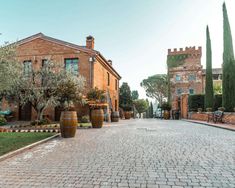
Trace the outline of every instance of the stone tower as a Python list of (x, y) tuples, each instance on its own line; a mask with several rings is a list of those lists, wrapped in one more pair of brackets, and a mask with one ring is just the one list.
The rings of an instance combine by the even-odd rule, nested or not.
[(193, 94), (200, 94), (203, 92), (202, 75), (202, 69), (201, 60), (202, 50), (199, 46), (197, 50), (195, 47), (186, 47), (185, 49), (181, 48), (178, 50), (175, 48), (174, 50), (168, 49), (167, 62), (168, 74), (170, 83), (169, 86), (168, 90), (169, 100), (173, 101), (179, 97), (184, 93)]

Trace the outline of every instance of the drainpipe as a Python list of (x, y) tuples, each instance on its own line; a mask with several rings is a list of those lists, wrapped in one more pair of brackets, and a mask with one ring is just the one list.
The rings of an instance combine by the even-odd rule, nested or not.
[(93, 88), (93, 84), (94, 72), (94, 64), (95, 58), (94, 57), (90, 57), (89, 59), (90, 65), (90, 84), (91, 88)]

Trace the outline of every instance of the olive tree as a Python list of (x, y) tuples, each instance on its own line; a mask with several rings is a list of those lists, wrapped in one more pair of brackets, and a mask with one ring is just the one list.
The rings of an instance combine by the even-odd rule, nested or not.
[(22, 107), (28, 103), (32, 105), (35, 110), (37, 114), (37, 121), (41, 121), (43, 118), (43, 113), (46, 108), (56, 106), (62, 104), (67, 107), (71, 105), (72, 102), (82, 101), (82, 93), (84, 88), (85, 80), (82, 76), (76, 76), (69, 72), (67, 72), (55, 62), (48, 60), (41, 68), (37, 69), (31, 68), (26, 70), (22, 63), (17, 62), (16, 53), (16, 44), (10, 45), (8, 44), (0, 48), (0, 94), (7, 98), (11, 97), (14, 101), (19, 103)]

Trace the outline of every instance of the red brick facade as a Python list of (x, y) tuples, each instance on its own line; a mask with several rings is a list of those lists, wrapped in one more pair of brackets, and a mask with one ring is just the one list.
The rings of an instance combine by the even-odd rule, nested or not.
[[(27, 60), (31, 60), (33, 69), (40, 69), (42, 66), (42, 61), (45, 59), (49, 59), (63, 66), (66, 58), (78, 58), (78, 64), (79, 74), (83, 76), (86, 80), (86, 85), (84, 93), (84, 96), (88, 90), (95, 87), (104, 90), (108, 92), (111, 100), (111, 106), (114, 110), (118, 110), (119, 98), (119, 81), (121, 78), (120, 76), (108, 61), (98, 51), (94, 50), (94, 38), (90, 36), (87, 39), (86, 46), (80, 46), (46, 36), (41, 33), (39, 33), (18, 42), (17, 53), (18, 62), (22, 63)], [(50, 119), (54, 120), (56, 115), (55, 109), (47, 109), (45, 113)], [(83, 115), (88, 113), (87, 107), (77, 107), (78, 114)], [(20, 112), (18, 107), (14, 106), (14, 113), (18, 120)], [(36, 115), (32, 108), (31, 119), (35, 119)]]
[[(195, 112), (189, 112), (188, 118), (193, 120), (206, 121), (208, 120), (208, 115), (205, 111), (203, 114), (203, 112), (201, 113)], [(225, 112), (224, 115), (223, 119), (223, 123), (231, 124), (235, 124), (235, 113)]]
[(175, 99), (180, 96), (184, 93), (199, 94), (203, 92), (202, 77), (202, 71), (201, 58), (202, 52), (200, 46), (197, 50), (195, 47), (186, 47), (184, 51), (181, 47), (180, 50), (174, 49), (173, 52), (170, 48), (168, 51), (168, 58), (167, 56), (168, 62), (168, 73), (170, 80), (170, 88), (171, 100)]

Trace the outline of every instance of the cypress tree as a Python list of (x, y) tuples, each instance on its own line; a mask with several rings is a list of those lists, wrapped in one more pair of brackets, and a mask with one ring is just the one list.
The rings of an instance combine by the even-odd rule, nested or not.
[(226, 6), (224, 2), (223, 4), (223, 38), (224, 42), (223, 63), (223, 77), (222, 81), (223, 85), (222, 90), (223, 94), (222, 103), (225, 108), (226, 111), (232, 111), (235, 106), (235, 64), (233, 48), (232, 37), (229, 21)]
[(206, 32), (206, 79), (205, 96), (205, 109), (208, 108), (213, 108), (213, 100), (214, 96), (213, 91), (213, 87), (212, 70), (212, 58), (211, 43), (209, 29), (209, 28), (207, 25)]
[(148, 105), (148, 107), (146, 111), (146, 118), (149, 118), (150, 114), (150, 109), (149, 111), (150, 107), (149, 109), (149, 102), (147, 98), (146, 101)]
[(153, 105), (151, 101), (150, 106), (150, 118), (153, 118)]

